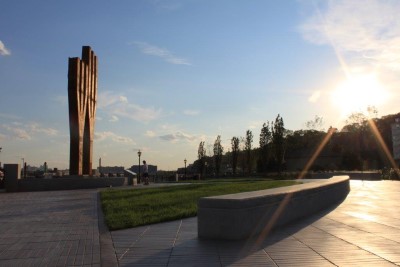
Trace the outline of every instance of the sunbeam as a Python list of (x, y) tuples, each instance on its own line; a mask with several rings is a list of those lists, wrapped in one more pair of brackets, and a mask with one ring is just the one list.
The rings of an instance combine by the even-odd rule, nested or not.
[[(257, 238), (255, 245), (256, 246), (260, 245), (263, 240), (267, 237), (278, 219), (279, 218), (289, 202), (293, 194), (289, 193), (284, 198), (280, 203), (278, 207), (269, 221), (265, 226)], [(310, 168), (323, 149), (331, 138), (335, 130), (332, 127), (327, 133), (312, 155), (303, 169), (300, 173), (297, 179), (299, 180), (304, 178)]]
[(372, 132), (378, 143), (382, 149), (385, 155), (389, 161), (391, 166), (396, 172), (398, 176), (399, 174), (399, 170), (396, 163), (384, 141), (374, 121), (375, 120), (369, 119), (368, 122), (368, 124)]

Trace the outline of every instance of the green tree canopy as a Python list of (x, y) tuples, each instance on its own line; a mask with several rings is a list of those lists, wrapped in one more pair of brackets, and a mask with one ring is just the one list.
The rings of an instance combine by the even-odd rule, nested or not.
[(246, 133), (245, 142), (246, 160), (247, 167), (248, 171), (248, 173), (251, 173), (251, 152), (253, 139), (253, 135), (251, 130), (247, 130)]
[(203, 176), (205, 163), (206, 151), (205, 146), (205, 142), (203, 141), (201, 141), (198, 148), (198, 153), (199, 167), (199, 171), (202, 178)]
[(237, 137), (232, 137), (231, 141), (232, 155), (232, 165), (233, 173), (236, 174), (238, 159), (239, 154), (240, 150), (239, 146), (240, 142), (239, 138)]
[(223, 152), (223, 147), (221, 143), (221, 137), (222, 136), (218, 135), (216, 140), (215, 140), (213, 149), (214, 155), (215, 167), (217, 176), (219, 176), (220, 172), (221, 165)]
[(273, 125), (272, 130), (272, 139), (275, 155), (276, 162), (278, 166), (277, 166), (280, 173), (282, 170), (284, 159), (285, 145), (284, 147), (285, 141), (285, 135), (284, 137), (285, 131), (283, 119), (283, 118), (278, 114)]
[(268, 121), (266, 122), (268, 123), (264, 123), (261, 129), (260, 137), (259, 142), (260, 147), (259, 151), (258, 170), (263, 172), (267, 170), (268, 163), (269, 157), (269, 148), (272, 138), (272, 133), (270, 129), (270, 125)]

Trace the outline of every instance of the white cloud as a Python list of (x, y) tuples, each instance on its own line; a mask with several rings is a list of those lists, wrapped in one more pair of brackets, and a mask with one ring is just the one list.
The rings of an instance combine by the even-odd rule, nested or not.
[(120, 96), (119, 100), (120, 98), (120, 102), (124, 103), (128, 103), (128, 101), (127, 97), (123, 96)]
[(18, 139), (25, 140), (31, 140), (32, 138), (26, 130), (18, 128), (13, 128), (15, 129), (10, 130), (15, 133), (15, 137)]
[(15, 139), (24, 140), (31, 140), (32, 138), (30, 134), (24, 129), (17, 127), (11, 127), (6, 125), (6, 126), (3, 127), (11, 134), (10, 137)]
[(196, 110), (185, 110), (182, 112), (186, 115), (191, 116), (196, 116), (200, 114), (200, 111)]
[[(39, 134), (43, 134), (47, 136), (57, 136), (58, 132), (56, 129), (50, 128), (46, 128), (37, 123), (33, 122), (32, 123), (24, 124), (18, 122), (14, 122), (13, 121), (12, 126), (7, 125), (3, 125), (3, 127), (8, 133), (7, 135), (9, 139), (30, 140), (32, 140), (34, 135)], [(6, 136), (3, 137), (6, 138)]]
[(197, 137), (189, 134), (184, 133), (180, 131), (179, 131), (175, 133), (166, 134), (158, 137), (162, 140), (166, 141), (175, 142), (183, 140), (189, 141), (193, 141), (197, 139)]
[(115, 122), (119, 121), (119, 118), (116, 116), (114, 115), (110, 117), (112, 118), (108, 121), (111, 122)]
[(166, 124), (164, 124), (160, 126), (160, 128), (166, 131), (174, 131), (172, 130), (176, 129), (176, 125)]
[(11, 55), (11, 54), (10, 50), (5, 47), (4, 43), (0, 40), (0, 55), (7, 56), (7, 55)]
[(132, 43), (136, 45), (136, 46), (140, 48), (141, 52), (145, 54), (162, 58), (165, 61), (172, 64), (183, 65), (192, 65), (190, 62), (183, 58), (178, 57), (168, 50), (167, 49), (158, 47), (154, 45), (149, 44), (145, 42), (139, 42), (137, 41)]
[(146, 132), (146, 136), (151, 138), (156, 137), (162, 141), (166, 141), (168, 142), (175, 143), (184, 141), (186, 145), (187, 144), (193, 145), (195, 143), (205, 138), (205, 135), (204, 135), (189, 133), (186, 131), (181, 129), (179, 126), (171, 124), (163, 124), (158, 126), (158, 130), (156, 131), (152, 131), (150, 130)]
[(121, 117), (128, 118), (133, 120), (145, 122), (157, 119), (162, 116), (162, 112), (161, 108), (157, 109), (153, 107), (143, 107), (137, 104), (129, 103), (127, 97), (116, 94), (112, 92), (105, 92), (98, 95), (98, 108), (108, 113), (113, 119), (110, 121), (117, 121), (114, 119)]
[(47, 135), (48, 136), (55, 136), (59, 133), (58, 132), (56, 129), (50, 128), (45, 128), (40, 125), (37, 123), (32, 123), (28, 125), (31, 132), (34, 133), (43, 133)]
[(162, 111), (161, 109), (156, 109), (153, 107), (144, 107), (134, 104), (128, 104), (124, 105), (121, 105), (114, 107), (113, 112), (117, 115), (128, 118), (138, 121), (151, 121), (157, 119), (161, 117)]
[(384, 1), (376, 0), (357, 1), (339, 0), (337, 1), (322, 1), (323, 5), (316, 8), (315, 13), (300, 26), (300, 30), (306, 40), (312, 43), (323, 45), (327, 44), (333, 46), (339, 57), (343, 57), (353, 65), (363, 65), (372, 64), (378, 67), (385, 67), (390, 69), (400, 70), (400, 21), (398, 18), (398, 12), (400, 9), (400, 1), (396, 0), (388, 0)]
[(127, 99), (125, 96), (118, 95), (113, 93), (114, 92), (107, 91), (99, 94), (98, 97), (97, 107), (100, 109), (106, 108), (115, 104), (122, 103), (126, 103)]
[(157, 134), (153, 131), (149, 130), (145, 132), (147, 133), (145, 135), (148, 137), (155, 137), (156, 135)]
[(109, 131), (104, 131), (106, 132), (95, 132), (95, 140), (98, 141), (103, 141), (107, 139), (111, 139), (112, 141), (120, 143), (135, 144), (135, 142), (131, 138), (118, 135), (114, 133)]

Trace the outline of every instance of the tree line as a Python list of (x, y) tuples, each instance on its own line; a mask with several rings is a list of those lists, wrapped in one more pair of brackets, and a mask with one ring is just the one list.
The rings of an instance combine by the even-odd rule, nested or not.
[[(231, 144), (230, 151), (224, 154), (223, 155), (224, 149), (221, 142), (221, 136), (218, 134), (213, 146), (213, 155), (207, 156), (206, 154), (205, 141), (201, 141), (198, 148), (198, 159), (194, 164), (201, 176), (203, 176), (206, 168), (210, 168), (216, 176), (220, 176), (222, 163), (226, 163), (225, 171), (231, 172), (233, 175), (237, 175), (240, 167), (241, 172), (249, 174), (254, 171), (254, 159), (257, 156), (257, 170), (263, 172), (272, 169), (280, 171), (283, 169), (285, 137), (286, 130), (284, 126), (283, 118), (278, 114), (274, 122), (268, 122), (263, 124), (261, 131), (259, 145), (259, 149), (253, 148), (253, 133), (251, 130), (247, 130), (244, 137), (235, 136), (231, 138)], [(208, 166), (208, 162), (213, 162), (213, 166)], [(257, 150), (258, 156), (254, 154)]]
[[(194, 163), (194, 167), (202, 178), (206, 175), (221, 176), (222, 174), (237, 175), (261, 174), (270, 172), (295, 171), (302, 171), (306, 166), (305, 162), (317, 152), (315, 156), (315, 161), (310, 164), (309, 170), (316, 171), (351, 170), (381, 169), (390, 164), (386, 150), (392, 152), (392, 137), (391, 126), (400, 117), (400, 113), (377, 118), (365, 115), (361, 112), (351, 114), (341, 130), (331, 127), (326, 131), (322, 130), (323, 118), (318, 116), (305, 123), (307, 129), (292, 131), (285, 128), (283, 118), (278, 114), (274, 121), (263, 122), (259, 135), (259, 147), (253, 147), (253, 134), (252, 130), (247, 130), (244, 137), (234, 136), (230, 139), (230, 146), (225, 154), (220, 135), (214, 140), (212, 155), (207, 155), (204, 141), (200, 142), (198, 149), (198, 158)], [(377, 112), (374, 108), (371, 113), (376, 116)]]

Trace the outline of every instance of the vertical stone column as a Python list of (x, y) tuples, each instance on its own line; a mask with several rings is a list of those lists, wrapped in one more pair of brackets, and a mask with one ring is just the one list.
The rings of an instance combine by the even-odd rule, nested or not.
[(87, 77), (86, 81), (88, 90), (87, 98), (87, 106), (85, 118), (85, 125), (83, 145), (83, 173), (86, 174), (92, 175), (93, 149), (94, 129), (96, 109), (97, 97), (97, 58), (89, 46), (84, 46), (82, 52), (82, 60), (86, 63), (87, 69)]
[(89, 46), (82, 46), (82, 61), (78, 58), (69, 58), (68, 84), (70, 135), (70, 175), (92, 175), (92, 162), (94, 130), (97, 96), (97, 58)]

